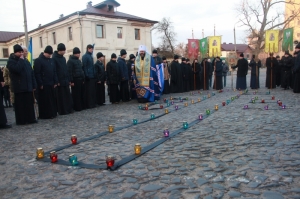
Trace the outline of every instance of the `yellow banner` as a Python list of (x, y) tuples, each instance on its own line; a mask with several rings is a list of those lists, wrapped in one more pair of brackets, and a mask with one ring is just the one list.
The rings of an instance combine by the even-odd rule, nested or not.
[(214, 57), (221, 56), (222, 55), (221, 50), (221, 36), (210, 36), (209, 39), (209, 55), (210, 57)]
[(268, 53), (277, 53), (279, 50), (279, 30), (267, 30), (265, 34), (265, 52)]

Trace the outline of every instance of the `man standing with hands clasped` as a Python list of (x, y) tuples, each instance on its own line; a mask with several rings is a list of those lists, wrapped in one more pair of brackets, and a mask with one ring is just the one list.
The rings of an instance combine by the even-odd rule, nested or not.
[(97, 60), (94, 66), (95, 68), (97, 78), (96, 95), (96, 101), (99, 106), (105, 105), (105, 87), (106, 75), (104, 65), (103, 63), (104, 59), (104, 55), (100, 52), (98, 53), (97, 54)]

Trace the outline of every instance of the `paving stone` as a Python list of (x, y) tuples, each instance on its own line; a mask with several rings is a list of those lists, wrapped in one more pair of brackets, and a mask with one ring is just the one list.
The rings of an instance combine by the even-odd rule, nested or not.
[(135, 178), (127, 177), (126, 180), (126, 182), (131, 183), (136, 183), (137, 181), (137, 179)]
[(233, 191), (229, 191), (228, 194), (230, 197), (235, 198), (241, 197), (242, 194), (239, 192)]
[(212, 185), (214, 189), (222, 190), (225, 190), (225, 187), (220, 184), (215, 184), (217, 183), (213, 184)]
[(62, 181), (59, 183), (63, 185), (67, 185), (71, 186), (77, 183), (73, 182), (74, 181)]
[(266, 191), (262, 194), (262, 198), (265, 199), (284, 199), (284, 198), (280, 193), (271, 191)]
[(187, 179), (186, 182), (189, 187), (189, 188), (193, 189), (197, 187), (197, 185), (191, 180)]
[(127, 191), (129, 192), (125, 192), (123, 196), (121, 197), (125, 199), (130, 199), (136, 195), (138, 193), (131, 191)]
[(245, 190), (244, 193), (255, 195), (260, 195), (260, 191), (252, 190)]
[(199, 178), (197, 181), (198, 185), (201, 186), (207, 183), (208, 183), (208, 181), (202, 178)]
[(174, 186), (168, 187), (168, 188), (161, 191), (162, 193), (166, 193), (170, 192), (174, 190), (177, 190), (188, 189), (188, 186), (176, 185)]
[(138, 190), (140, 188), (140, 184), (135, 184), (130, 187), (136, 190)]
[(155, 177), (159, 177), (161, 172), (154, 172), (150, 173), (151, 176)]
[(163, 188), (164, 187), (159, 185), (153, 184), (149, 184), (145, 186), (141, 189), (146, 192), (150, 192), (159, 190)]

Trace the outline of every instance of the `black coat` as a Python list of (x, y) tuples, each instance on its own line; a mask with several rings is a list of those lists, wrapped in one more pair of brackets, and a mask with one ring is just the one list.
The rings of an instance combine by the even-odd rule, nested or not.
[(208, 75), (211, 76), (212, 76), (213, 70), (214, 72), (213, 66), (211, 62), (207, 62), (209, 68)]
[(182, 74), (183, 80), (189, 80), (189, 74), (190, 76), (189, 70), (189, 66), (187, 64), (183, 63), (180, 64), (182, 69)]
[(288, 56), (288, 57), (283, 56), (281, 62), (281, 70), (284, 71), (291, 71), (292, 68), (294, 64), (294, 58), (292, 56)]
[(157, 57), (153, 57), (154, 60), (156, 65), (158, 65), (162, 63), (163, 62), (161, 58), (158, 56)]
[(242, 58), (243, 59), (239, 59), (237, 63), (237, 65), (232, 67), (234, 70), (234, 68), (238, 68), (237, 75), (237, 77), (246, 77), (246, 76), (248, 72), (248, 61), (246, 59)]
[(251, 75), (256, 75), (256, 67), (259, 67), (257, 68), (258, 72), (258, 76), (259, 74), (259, 69), (261, 66), (261, 62), (259, 59), (257, 63), (255, 60), (256, 59), (252, 59), (249, 64), (249, 66), (251, 69)]
[(120, 73), (118, 63), (115, 61), (111, 60), (107, 63), (106, 68), (107, 75), (107, 79), (109, 83), (110, 84), (119, 84), (120, 82)]
[(53, 65), (53, 61), (51, 58), (47, 58), (41, 53), (39, 57), (34, 61), (34, 70), (35, 76), (37, 83), (38, 87), (45, 86), (52, 86), (58, 84), (58, 80), (56, 72), (56, 68), (54, 64)]
[(95, 64), (94, 65), (96, 73), (97, 80), (99, 83), (99, 81), (103, 82), (106, 81), (106, 74), (105, 69), (103, 63), (98, 60), (97, 60)]
[(215, 62), (217, 63), (214, 62), (215, 66), (214, 70), (215, 69), (216, 76), (222, 76), (223, 74), (223, 68), (222, 61), (220, 60), (218, 61)]
[(297, 56), (293, 59), (295, 59), (293, 70), (293, 72), (298, 73), (300, 73), (300, 51), (298, 51)]
[(26, 58), (24, 59), (17, 57), (12, 53), (9, 58), (8, 62), (7, 63), (7, 68), (9, 69), (12, 86), (14, 89), (14, 93), (28, 92), (32, 92), (37, 87), (36, 82), (36, 81), (33, 70), (29, 62)]
[(80, 79), (84, 80), (85, 76), (84, 77), (84, 72), (82, 67), (82, 63), (79, 59), (79, 58), (73, 55), (71, 55), (67, 63), (69, 75), (69, 78), (70, 82), (74, 83), (74, 79)]
[(58, 81), (61, 87), (62, 86), (68, 86), (70, 81), (68, 69), (66, 62), (66, 60), (64, 56), (57, 53), (59, 52), (55, 51), (52, 57), (53, 63), (56, 69), (57, 77), (58, 77)]
[(133, 72), (135, 71), (131, 69), (132, 65), (134, 65), (134, 61), (128, 60), (127, 63), (128, 76), (128, 80), (132, 80), (132, 72)]
[(128, 69), (126, 64), (125, 59), (124, 59), (120, 57), (119, 56), (117, 63), (119, 67), (120, 77), (121, 81), (123, 81), (128, 80)]
[(174, 93), (182, 92), (183, 90), (182, 72), (182, 68), (178, 61), (172, 61), (171, 66), (171, 92)]

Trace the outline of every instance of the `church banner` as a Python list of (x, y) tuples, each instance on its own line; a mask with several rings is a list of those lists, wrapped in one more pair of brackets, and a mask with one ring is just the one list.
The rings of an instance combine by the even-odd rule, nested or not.
[(195, 39), (188, 39), (188, 54), (190, 58), (194, 58), (194, 59), (198, 58), (199, 46), (199, 40)]
[(199, 41), (200, 51), (202, 58), (207, 56), (208, 48), (208, 43), (207, 38), (207, 37), (200, 40)]
[(210, 57), (214, 57), (221, 56), (221, 36), (210, 36), (209, 39), (209, 55)]
[(279, 30), (267, 30), (265, 34), (265, 52), (268, 53), (277, 53), (279, 50)]
[(293, 49), (293, 28), (287, 28), (289, 29), (285, 29), (283, 33), (282, 51), (286, 51), (288, 50), (292, 51)]

